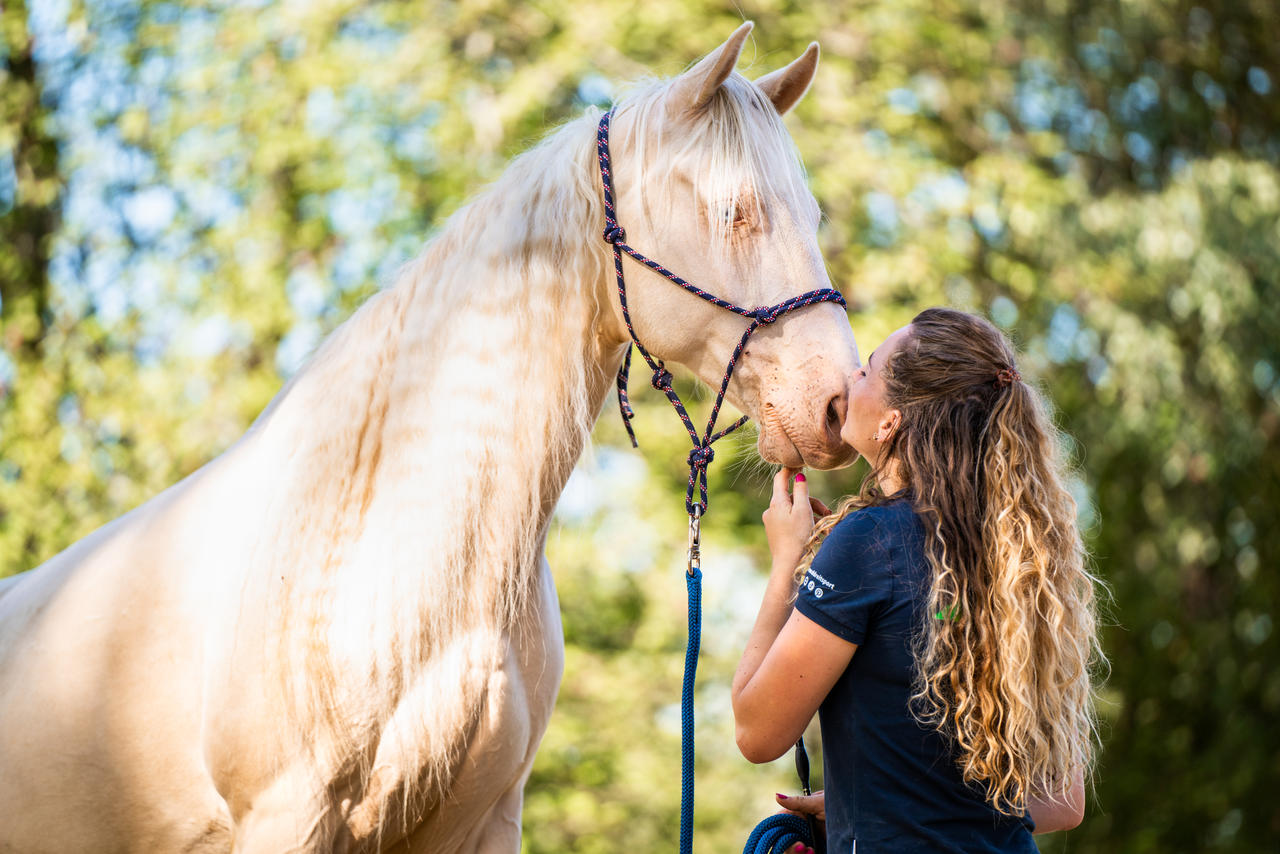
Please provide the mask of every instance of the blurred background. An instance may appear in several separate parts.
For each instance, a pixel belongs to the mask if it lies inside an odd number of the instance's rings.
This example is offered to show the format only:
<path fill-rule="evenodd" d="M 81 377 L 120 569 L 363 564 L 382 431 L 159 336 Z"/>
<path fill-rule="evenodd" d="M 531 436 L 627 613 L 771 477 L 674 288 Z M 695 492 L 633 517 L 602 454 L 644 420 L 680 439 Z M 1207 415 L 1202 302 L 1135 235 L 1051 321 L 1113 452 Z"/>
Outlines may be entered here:
<path fill-rule="evenodd" d="M 236 439 L 318 342 L 421 247 L 448 214 L 548 129 L 647 73 L 672 75 L 722 41 L 744 17 L 758 24 L 739 69 L 752 78 L 792 60 L 815 38 L 824 54 L 812 92 L 787 119 L 826 217 L 820 241 L 864 354 L 921 308 L 943 303 L 987 314 L 1023 348 L 1022 372 L 1045 388 L 1072 443 L 1081 518 L 1097 571 L 1110 587 L 1104 645 L 1112 666 L 1101 695 L 1102 761 L 1084 825 L 1040 840 L 1045 852 L 1274 851 L 1280 831 L 1280 648 L 1276 630 L 1280 505 L 1280 11 L 1272 0 L 829 0 L 437 2 L 117 2 L 97 0 L 2 0 L 0 29 L 0 576 L 30 568 L 197 468 Z M 558 509 L 548 548 L 558 578 L 568 652 L 562 696 L 526 793 L 526 852 L 660 851 L 676 847 L 679 792 L 679 684 L 684 638 L 684 432 L 663 399 L 636 382 L 640 452 L 629 448 L 611 401 Z M 752 824 L 772 810 L 772 792 L 796 790 L 788 760 L 753 768 L 734 749 L 727 688 L 761 593 L 768 556 L 759 522 L 770 480 L 746 435 L 714 464 L 705 551 L 707 628 L 699 691 L 698 850 L 739 851 Z M 831 498 L 856 489 L 862 467 L 813 477 L 813 493 Z"/>

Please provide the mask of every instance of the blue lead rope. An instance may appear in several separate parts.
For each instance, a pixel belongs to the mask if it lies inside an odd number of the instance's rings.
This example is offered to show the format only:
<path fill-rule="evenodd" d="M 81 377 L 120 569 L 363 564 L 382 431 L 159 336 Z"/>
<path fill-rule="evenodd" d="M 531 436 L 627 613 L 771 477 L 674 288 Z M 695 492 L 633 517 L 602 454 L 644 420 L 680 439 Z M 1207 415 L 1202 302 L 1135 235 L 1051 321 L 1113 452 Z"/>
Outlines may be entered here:
<path fill-rule="evenodd" d="M 691 854 L 692 850 L 695 775 L 694 766 L 695 753 L 694 740 L 694 691 L 697 663 L 700 649 L 701 581 L 702 575 L 699 566 L 691 563 L 686 579 L 688 598 L 688 634 L 682 691 L 682 781 L 681 804 L 680 847 L 681 854 Z"/>

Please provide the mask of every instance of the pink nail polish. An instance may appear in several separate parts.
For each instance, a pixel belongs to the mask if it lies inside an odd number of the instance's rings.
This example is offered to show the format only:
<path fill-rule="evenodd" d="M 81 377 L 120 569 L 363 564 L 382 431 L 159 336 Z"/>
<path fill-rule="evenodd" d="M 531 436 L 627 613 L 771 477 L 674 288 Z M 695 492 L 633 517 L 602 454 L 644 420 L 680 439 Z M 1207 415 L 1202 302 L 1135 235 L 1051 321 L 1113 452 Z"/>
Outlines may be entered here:
<path fill-rule="evenodd" d="M 784 794 L 778 793 L 775 793 L 777 798 L 784 800 L 787 800 L 788 798 L 789 797 Z"/>
<path fill-rule="evenodd" d="M 806 480 L 804 473 L 798 473 L 794 479 L 798 482 L 805 482 Z"/>

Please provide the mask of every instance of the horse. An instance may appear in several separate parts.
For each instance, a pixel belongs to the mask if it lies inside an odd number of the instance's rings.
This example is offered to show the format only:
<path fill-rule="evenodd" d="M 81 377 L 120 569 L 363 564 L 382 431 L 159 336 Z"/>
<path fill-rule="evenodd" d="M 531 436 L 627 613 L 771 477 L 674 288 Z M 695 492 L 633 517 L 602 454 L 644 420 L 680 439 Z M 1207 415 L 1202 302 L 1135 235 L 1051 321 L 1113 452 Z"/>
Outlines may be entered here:
<path fill-rule="evenodd" d="M 557 597 L 543 547 L 554 508 L 630 345 L 606 243 L 595 135 L 598 109 L 589 107 L 512 161 L 501 177 L 457 212 L 392 281 L 330 335 L 233 446 L 184 479 L 0 589 L 0 852 L 518 852 L 524 787 L 561 683 L 564 650 Z M 617 211 L 632 244 L 738 305 L 767 305 L 829 284 L 816 239 L 820 213 L 781 117 L 805 94 L 817 68 L 818 47 L 753 82 L 734 72 L 751 23 L 676 77 L 639 85 L 615 105 L 612 149 Z M 854 452 L 837 435 L 858 353 L 844 311 L 828 302 L 792 313 L 754 335 L 729 386 L 728 401 L 759 422 L 758 453 L 772 464 L 831 468 L 849 463 Z M 630 322 L 648 350 L 713 385 L 745 323 L 628 259 Z"/>

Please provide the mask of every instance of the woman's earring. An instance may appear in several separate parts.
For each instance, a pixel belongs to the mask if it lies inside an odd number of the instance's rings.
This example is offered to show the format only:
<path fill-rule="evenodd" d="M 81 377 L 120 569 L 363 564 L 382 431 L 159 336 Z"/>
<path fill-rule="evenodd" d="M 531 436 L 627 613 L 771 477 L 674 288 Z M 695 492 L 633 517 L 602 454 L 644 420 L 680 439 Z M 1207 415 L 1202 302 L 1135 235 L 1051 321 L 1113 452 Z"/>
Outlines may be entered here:
<path fill-rule="evenodd" d="M 879 442 L 880 440 L 880 435 L 878 431 L 873 437 L 873 441 Z"/>

